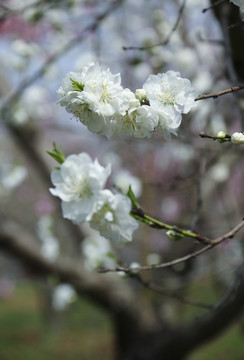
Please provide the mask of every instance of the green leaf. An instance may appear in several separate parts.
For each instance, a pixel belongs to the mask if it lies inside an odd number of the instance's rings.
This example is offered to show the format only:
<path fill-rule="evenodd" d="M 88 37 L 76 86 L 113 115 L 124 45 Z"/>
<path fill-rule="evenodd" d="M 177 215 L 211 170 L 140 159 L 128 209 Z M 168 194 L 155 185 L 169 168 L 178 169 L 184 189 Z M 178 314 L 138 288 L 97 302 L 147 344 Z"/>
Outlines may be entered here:
<path fill-rule="evenodd" d="M 49 155 L 55 159 L 59 164 L 61 164 L 65 161 L 65 157 L 62 151 L 61 147 L 60 145 L 59 150 L 57 147 L 55 142 L 53 142 L 53 151 L 46 151 Z"/>
<path fill-rule="evenodd" d="M 73 89 L 76 91 L 81 91 L 79 92 L 83 91 L 84 87 L 84 85 L 80 83 L 79 82 L 74 80 L 70 78 L 71 81 L 73 85 Z"/>
<path fill-rule="evenodd" d="M 106 254 L 107 256 L 108 257 L 116 261 L 117 261 L 117 258 L 113 252 L 110 251 Z"/>

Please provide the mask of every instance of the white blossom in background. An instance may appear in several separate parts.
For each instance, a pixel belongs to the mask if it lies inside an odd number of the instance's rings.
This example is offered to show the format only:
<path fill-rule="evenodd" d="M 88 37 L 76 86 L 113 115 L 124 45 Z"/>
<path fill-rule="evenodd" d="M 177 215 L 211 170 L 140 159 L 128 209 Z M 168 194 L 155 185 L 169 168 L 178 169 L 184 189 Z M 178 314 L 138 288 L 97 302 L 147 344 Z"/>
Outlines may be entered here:
<path fill-rule="evenodd" d="M 136 197 L 140 197 L 140 196 L 142 192 L 142 184 L 140 179 L 134 176 L 127 170 L 122 169 L 113 175 L 112 180 L 113 184 L 118 188 L 126 195 L 129 189 L 130 184 L 131 186 L 133 191 Z"/>
<path fill-rule="evenodd" d="M 146 262 L 148 265 L 159 264 L 161 261 L 161 256 L 159 254 L 155 253 L 152 253 L 148 254 L 146 258 Z"/>
<path fill-rule="evenodd" d="M 133 274 L 134 273 L 138 273 L 140 266 L 140 264 L 136 262 L 132 262 L 129 266 L 129 267 Z"/>
<path fill-rule="evenodd" d="M 231 2 L 237 6 L 239 6 L 241 10 L 244 10 L 244 0 L 230 0 Z"/>
<path fill-rule="evenodd" d="M 51 174 L 51 179 L 55 188 L 51 188 L 50 191 L 53 195 L 59 197 L 62 201 L 62 210 L 64 218 L 71 220 L 75 223 L 79 223 L 90 220 L 95 210 L 98 197 L 105 184 L 106 181 L 110 173 L 110 166 L 104 167 L 99 164 L 97 160 L 93 161 L 86 152 L 78 155 L 71 155 L 67 157 L 58 170 L 53 170 Z"/>
<path fill-rule="evenodd" d="M 231 142 L 235 145 L 237 145 L 244 144 L 244 133 L 240 132 L 236 132 L 232 134 L 231 137 Z"/>
<path fill-rule="evenodd" d="M 214 181 L 216 183 L 222 183 L 226 182 L 230 175 L 230 165 L 227 160 L 226 163 L 223 159 L 222 161 L 217 163 L 210 168 L 208 172 L 209 172 L 209 176 L 213 182 Z"/>
<path fill-rule="evenodd" d="M 105 190 L 101 193 L 101 197 L 97 204 L 97 211 L 94 213 L 90 222 L 90 226 L 95 229 L 99 231 L 101 235 L 116 242 L 118 242 L 124 239 L 131 241 L 133 232 L 138 228 L 138 224 L 135 219 L 130 216 L 131 206 L 131 202 L 129 198 L 123 195 L 119 194 L 114 194 L 109 190 Z"/>
<path fill-rule="evenodd" d="M 121 159 L 119 155 L 113 151 L 108 151 L 102 155 L 101 161 L 105 166 L 110 164 L 113 169 L 119 169 L 121 166 Z"/>
<path fill-rule="evenodd" d="M 227 132 L 227 126 L 226 126 L 224 118 L 222 114 L 215 113 L 212 117 L 211 115 L 211 120 L 210 127 L 212 132 L 215 133 L 219 133 L 221 128 L 221 131 L 226 132 Z"/>
<path fill-rule="evenodd" d="M 41 217 L 40 218 L 37 225 L 37 232 L 39 237 L 42 242 L 41 247 L 41 252 L 44 257 L 51 261 L 53 261 L 58 257 L 59 253 L 59 244 L 57 238 L 53 235 L 52 231 L 53 223 L 53 218 L 49 215 L 45 215 Z"/>
<path fill-rule="evenodd" d="M 61 284 L 63 285 L 59 285 L 54 289 L 52 299 L 52 304 L 53 308 L 57 311 L 61 311 L 68 307 L 76 298 L 76 293 L 72 286 L 67 284 Z"/>
<path fill-rule="evenodd" d="M 182 113 L 188 113 L 194 105 L 194 100 L 196 96 L 196 92 L 188 79 L 181 78 L 180 73 L 171 70 L 165 73 L 156 75 L 150 75 L 143 86 L 147 93 L 148 99 L 153 110 L 157 112 L 159 118 L 157 128 L 163 135 L 166 139 L 170 139 L 170 133 L 174 133 L 180 125 L 182 117 Z"/>
<path fill-rule="evenodd" d="M 17 54 L 23 57 L 25 57 L 27 58 L 33 55 L 34 55 L 40 50 L 37 44 L 33 43 L 28 43 L 21 39 L 16 39 L 18 40 L 13 41 L 11 45 L 12 50 Z"/>
<path fill-rule="evenodd" d="M 49 98 L 49 94 L 47 90 L 43 86 L 37 85 L 32 85 L 25 90 L 22 97 L 20 102 L 14 107 L 14 114 L 13 121 L 18 125 L 26 124 L 38 118 L 45 120 L 49 114 L 51 114 L 53 109 L 53 105 L 48 102 Z"/>
<path fill-rule="evenodd" d="M 116 267 L 116 262 L 112 255 L 112 249 L 109 240 L 101 236 L 96 232 L 83 240 L 81 246 L 82 253 L 84 257 L 84 265 L 86 269 L 90 271 L 95 269 L 100 266 L 109 267 Z"/>
<path fill-rule="evenodd" d="M 0 159 L 1 160 L 0 165 L 0 195 L 7 195 L 24 181 L 27 176 L 27 170 L 24 166 L 20 165 L 16 165 L 10 162 L 6 161 L 6 158 L 1 156 Z"/>
<path fill-rule="evenodd" d="M 22 72 L 27 70 L 30 65 L 32 61 L 32 58 L 39 56 L 40 58 L 40 49 L 38 45 L 36 43 L 32 42 L 27 42 L 21 39 L 18 39 L 11 42 L 9 50 L 1 54 L 1 59 L 4 66 L 10 69 L 11 68 L 16 70 L 23 74 Z"/>

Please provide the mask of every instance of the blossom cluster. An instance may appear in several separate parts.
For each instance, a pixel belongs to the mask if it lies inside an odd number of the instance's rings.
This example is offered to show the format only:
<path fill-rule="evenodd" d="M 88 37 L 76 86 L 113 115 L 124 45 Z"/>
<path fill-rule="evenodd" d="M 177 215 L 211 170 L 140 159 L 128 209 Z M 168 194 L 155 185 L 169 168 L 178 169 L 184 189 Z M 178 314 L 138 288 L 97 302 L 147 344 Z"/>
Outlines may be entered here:
<path fill-rule="evenodd" d="M 119 193 L 115 194 L 109 190 L 103 188 L 111 171 L 110 166 L 102 167 L 97 160 L 93 161 L 87 153 L 79 153 L 81 154 L 68 156 L 58 169 L 53 170 L 51 174 L 51 180 L 55 188 L 51 188 L 50 191 L 53 195 L 59 197 L 62 201 L 62 209 L 63 217 L 68 219 L 77 224 L 85 222 L 89 222 L 91 227 L 99 231 L 102 236 L 115 241 L 120 241 L 121 237 L 127 240 L 132 240 L 132 234 L 138 226 L 137 222 L 130 216 L 131 208 L 131 202 L 128 197 Z"/>
<path fill-rule="evenodd" d="M 58 91 L 60 97 L 59 104 L 65 107 L 68 113 L 72 113 L 74 117 L 80 120 L 91 131 L 98 134 L 102 134 L 109 138 L 119 135 L 125 134 L 138 138 L 151 137 L 154 130 L 160 131 L 166 139 L 170 139 L 170 133 L 175 133 L 181 122 L 182 114 L 188 113 L 194 104 L 196 93 L 189 80 L 180 77 L 180 73 L 171 70 L 165 73 L 156 75 L 150 75 L 144 84 L 142 89 L 138 89 L 134 94 L 130 89 L 121 87 L 121 79 L 120 74 L 113 75 L 109 69 L 104 70 L 97 64 L 91 64 L 87 67 L 83 67 L 80 71 L 68 73 Z"/>

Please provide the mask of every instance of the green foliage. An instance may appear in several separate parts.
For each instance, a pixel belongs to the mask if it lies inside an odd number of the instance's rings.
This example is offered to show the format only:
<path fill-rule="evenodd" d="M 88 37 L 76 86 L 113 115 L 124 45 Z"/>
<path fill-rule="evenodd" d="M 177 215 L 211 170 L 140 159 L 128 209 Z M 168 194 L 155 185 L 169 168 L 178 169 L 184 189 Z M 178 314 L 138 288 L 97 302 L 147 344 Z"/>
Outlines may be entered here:
<path fill-rule="evenodd" d="M 59 164 L 61 164 L 65 161 L 65 157 L 62 151 L 62 149 L 60 145 L 59 150 L 57 147 L 55 142 L 53 142 L 53 151 L 46 151 L 49 155 L 55 159 Z"/>
<path fill-rule="evenodd" d="M 227 331 L 220 337 L 205 345 L 199 348 L 190 356 L 188 360 L 208 360 L 212 359 L 217 360 L 228 360 L 232 359 L 239 360 L 243 360 L 244 347 L 243 336 L 243 327 L 239 325 L 236 325 Z"/>
<path fill-rule="evenodd" d="M 51 313 L 47 311 L 40 287 L 29 283 L 18 285 L 13 297 L 7 300 L 1 300 L 0 315 L 0 359 L 9 360 L 65 360 L 69 359 L 76 360 L 111 360 L 114 358 L 113 349 L 113 342 L 110 322 L 108 316 L 89 302 L 85 300 L 78 300 L 67 310 L 63 312 L 57 312 Z"/>

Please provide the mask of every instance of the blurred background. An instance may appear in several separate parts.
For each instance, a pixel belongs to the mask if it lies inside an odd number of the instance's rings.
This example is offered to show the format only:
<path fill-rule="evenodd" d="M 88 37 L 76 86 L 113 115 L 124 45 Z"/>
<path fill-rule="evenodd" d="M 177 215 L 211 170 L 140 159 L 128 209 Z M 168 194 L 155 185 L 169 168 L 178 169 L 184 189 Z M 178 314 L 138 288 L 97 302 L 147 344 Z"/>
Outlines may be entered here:
<path fill-rule="evenodd" d="M 113 244 L 85 225 L 79 227 L 62 218 L 59 201 L 50 195 L 50 173 L 57 164 L 45 151 L 52 150 L 52 142 L 61 145 L 65 155 L 86 152 L 102 164 L 112 163 L 112 174 L 108 184 L 126 191 L 130 183 L 141 206 L 149 214 L 167 223 L 195 231 L 212 239 L 225 234 L 241 221 L 244 213 L 244 147 L 200 138 L 201 131 L 213 136 L 222 130 L 229 134 L 243 130 L 243 92 L 229 94 L 216 99 L 199 100 L 190 114 L 184 115 L 178 134 L 169 143 L 159 134 L 154 134 L 150 140 L 125 137 L 110 140 L 91 132 L 56 103 L 59 99 L 57 91 L 68 71 L 76 71 L 92 62 L 98 62 L 113 73 L 121 73 L 122 85 L 134 91 L 141 88 L 149 75 L 174 70 L 180 72 L 182 77 L 190 79 L 198 94 L 213 93 L 243 83 L 244 55 L 234 50 L 244 41 L 242 13 L 238 7 L 228 1 L 209 9 L 216 1 L 189 0 L 185 1 L 139 0 L 63 0 L 59 1 L 17 0 L 0 0 L 0 85 L 1 107 L 0 142 L 0 358 L 4 360 L 44 359 L 128 359 L 117 350 L 123 348 L 120 314 L 129 313 L 138 318 L 143 314 L 142 329 L 148 328 L 153 333 L 158 327 L 179 329 L 213 311 L 226 294 L 235 295 L 235 285 L 240 283 L 240 267 L 243 261 L 243 232 L 199 257 L 170 268 L 141 273 L 141 281 L 119 273 L 97 274 L 97 268 L 101 265 L 105 267 L 158 264 L 190 253 L 202 246 L 189 239 L 176 242 L 169 239 L 164 231 L 140 225 L 131 243 Z M 184 358 L 191 360 L 218 359 L 244 359 L 244 328 L 241 305 L 237 315 L 209 338 L 191 347 Z M 173 356 L 168 355 L 167 359 L 181 359 Z"/>

